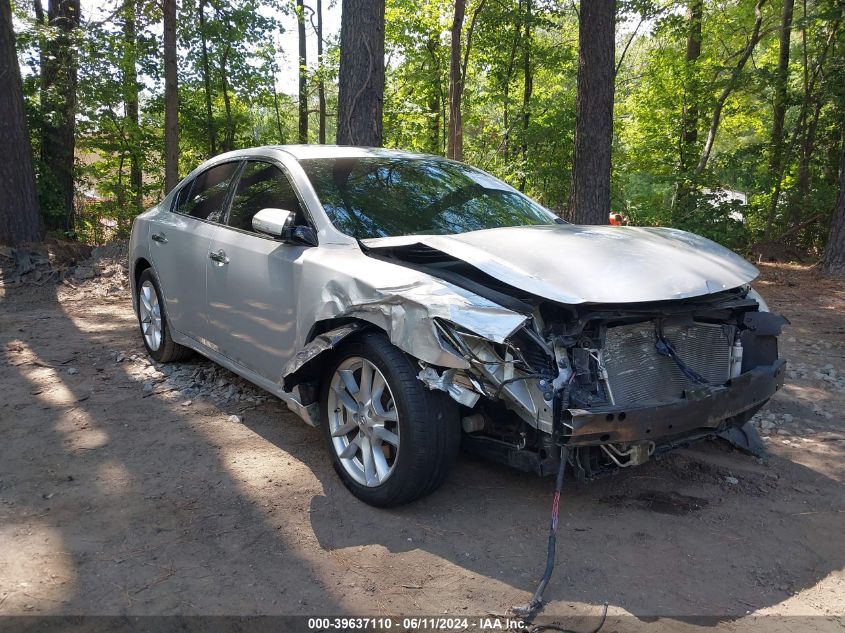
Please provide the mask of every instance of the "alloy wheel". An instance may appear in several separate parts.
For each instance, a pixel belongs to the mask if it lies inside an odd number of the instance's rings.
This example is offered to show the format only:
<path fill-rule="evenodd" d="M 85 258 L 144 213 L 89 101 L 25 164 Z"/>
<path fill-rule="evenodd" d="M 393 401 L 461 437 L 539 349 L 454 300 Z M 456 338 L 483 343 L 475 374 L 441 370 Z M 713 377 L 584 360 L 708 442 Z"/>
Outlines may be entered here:
<path fill-rule="evenodd" d="M 139 303 L 140 319 L 143 335 L 146 343 L 150 350 L 157 351 L 161 345 L 162 337 L 162 324 L 161 309 L 158 296 L 154 284 L 149 280 L 145 280 L 141 286 L 139 294 Z"/>
<path fill-rule="evenodd" d="M 333 375 L 328 395 L 328 418 L 333 447 L 345 471 L 357 482 L 364 486 L 375 487 L 384 483 L 394 473 L 400 446 L 399 416 L 390 387 L 381 371 L 370 360 L 354 356 L 344 360 L 338 367 Z"/>

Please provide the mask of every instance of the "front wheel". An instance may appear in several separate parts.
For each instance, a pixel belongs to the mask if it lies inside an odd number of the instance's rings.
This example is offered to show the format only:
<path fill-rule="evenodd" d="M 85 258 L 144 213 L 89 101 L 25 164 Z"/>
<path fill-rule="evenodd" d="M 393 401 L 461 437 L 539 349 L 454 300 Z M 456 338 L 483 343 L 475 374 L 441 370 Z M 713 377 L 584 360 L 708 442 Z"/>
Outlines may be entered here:
<path fill-rule="evenodd" d="M 460 427 L 457 404 L 444 393 L 429 391 L 418 378 L 412 359 L 390 343 L 383 334 L 368 333 L 351 341 L 334 357 L 323 380 L 321 403 L 322 426 L 335 469 L 344 483 L 355 496 L 369 504 L 382 507 L 399 506 L 430 493 L 443 483 L 456 457 L 460 442 Z"/>

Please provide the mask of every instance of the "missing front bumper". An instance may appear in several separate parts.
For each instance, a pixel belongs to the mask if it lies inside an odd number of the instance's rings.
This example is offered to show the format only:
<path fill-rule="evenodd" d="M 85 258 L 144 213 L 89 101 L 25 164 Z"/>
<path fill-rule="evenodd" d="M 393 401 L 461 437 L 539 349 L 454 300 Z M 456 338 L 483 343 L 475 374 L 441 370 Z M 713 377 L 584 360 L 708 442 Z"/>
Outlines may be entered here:
<path fill-rule="evenodd" d="M 633 407 L 610 406 L 590 409 L 567 409 L 562 413 L 560 442 L 573 446 L 595 446 L 605 444 L 668 440 L 685 436 L 722 431 L 735 418 L 741 425 L 745 420 L 737 417 L 762 405 L 783 385 L 786 360 L 778 359 L 771 364 L 759 366 L 729 381 L 723 386 L 704 387 L 688 390 L 684 397 L 670 402 Z"/>

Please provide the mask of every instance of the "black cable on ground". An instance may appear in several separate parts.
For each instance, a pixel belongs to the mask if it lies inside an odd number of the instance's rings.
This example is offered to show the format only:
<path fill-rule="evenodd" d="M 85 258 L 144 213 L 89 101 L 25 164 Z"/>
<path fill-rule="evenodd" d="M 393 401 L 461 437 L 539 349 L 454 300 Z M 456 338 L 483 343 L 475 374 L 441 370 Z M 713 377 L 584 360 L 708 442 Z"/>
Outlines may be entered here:
<path fill-rule="evenodd" d="M 526 605 L 513 607 L 512 610 L 515 615 L 525 618 L 526 623 L 530 623 L 543 606 L 543 594 L 550 580 L 554 569 L 556 552 L 556 540 L 559 522 L 560 497 L 562 490 L 567 459 L 567 446 L 561 446 L 560 463 L 557 475 L 555 491 L 553 501 L 547 552 L 547 560 L 544 574 L 530 602 Z M 566 633 L 577 633 L 557 623 L 546 624 L 529 626 L 525 629 L 532 632 L 550 630 Z M 607 616 L 608 605 L 605 601 L 603 611 L 598 625 L 588 633 L 597 633 L 603 627 Z"/>
<path fill-rule="evenodd" d="M 560 465 L 557 475 L 555 491 L 553 501 L 547 552 L 547 559 L 545 572 L 530 602 L 526 605 L 513 607 L 512 610 L 515 615 L 523 617 L 530 621 L 543 606 L 542 597 L 554 569 L 556 548 L 556 540 L 558 525 L 560 495 L 562 490 L 567 459 L 567 447 L 561 446 Z"/>

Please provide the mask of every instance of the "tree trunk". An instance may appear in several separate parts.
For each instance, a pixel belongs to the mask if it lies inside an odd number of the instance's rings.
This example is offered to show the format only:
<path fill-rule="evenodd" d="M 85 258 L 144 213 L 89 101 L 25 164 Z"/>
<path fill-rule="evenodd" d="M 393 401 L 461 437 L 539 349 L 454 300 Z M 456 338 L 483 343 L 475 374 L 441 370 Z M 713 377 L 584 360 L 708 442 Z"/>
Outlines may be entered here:
<path fill-rule="evenodd" d="M 45 19 L 43 9 L 43 5 L 41 0 L 33 0 L 34 11 L 36 20 L 39 26 L 46 26 Z M 41 45 L 42 41 L 38 43 Z"/>
<path fill-rule="evenodd" d="M 267 63 L 268 73 L 268 84 L 272 91 L 273 97 L 273 103 L 279 143 L 284 145 L 284 133 L 281 118 L 280 106 L 276 81 L 276 65 L 272 60 Z"/>
<path fill-rule="evenodd" d="M 691 167 L 690 163 L 698 140 L 698 102 L 699 92 L 697 88 L 696 63 L 701 54 L 702 38 L 702 26 L 703 0 L 690 0 L 687 9 L 687 16 L 688 34 L 685 59 L 686 81 L 682 116 L 681 135 L 681 146 L 679 159 L 681 172 L 686 173 Z"/>
<path fill-rule="evenodd" d="M 304 144 L 308 142 L 308 111 L 307 88 L 307 59 L 304 0 L 297 0 L 298 40 L 299 49 L 298 60 L 298 69 L 299 87 L 298 102 L 299 134 L 298 138 L 299 142 Z"/>
<path fill-rule="evenodd" d="M 431 67 L 433 91 L 430 95 L 427 103 L 430 116 L 429 130 L 430 146 L 431 153 L 440 153 L 442 149 L 440 138 L 441 120 L 441 107 L 443 100 L 443 93 L 441 77 L 441 66 L 437 55 L 439 44 L 439 35 L 435 33 L 429 36 L 426 47 L 431 60 Z"/>
<path fill-rule="evenodd" d="M 466 81 L 468 63 L 471 49 L 473 35 L 478 17 L 487 0 L 479 0 L 473 13 L 470 25 L 467 31 L 467 41 L 461 62 L 461 35 L 466 5 L 466 0 L 455 0 L 455 11 L 451 35 L 450 81 L 449 90 L 449 137 L 447 145 L 447 156 L 455 160 L 463 160 L 463 142 L 462 103 L 463 91 Z"/>
<path fill-rule="evenodd" d="M 502 152 L 506 165 L 509 161 L 510 155 L 510 86 L 515 64 L 517 49 L 521 35 L 520 25 L 515 22 L 513 37 L 509 56 L 502 88 L 503 98 L 503 130 Z M 518 12 L 521 13 L 523 0 L 519 0 L 518 7 Z"/>
<path fill-rule="evenodd" d="M 25 113 L 19 64 L 16 51 L 11 8 L 9 0 L 0 0 L 0 75 L 3 79 L 3 88 L 0 92 L 0 144 L 3 148 L 3 158 L 0 162 L 0 197 L 3 207 L 0 211 L 0 244 L 13 246 L 25 242 L 35 242 L 43 239 L 43 225 L 39 210 L 32 159 L 32 151 Z"/>
<path fill-rule="evenodd" d="M 123 183 L 124 179 L 124 173 L 125 153 L 121 152 L 119 156 L 117 170 L 117 177 L 116 198 L 118 207 L 122 209 L 126 203 L 125 188 Z M 121 136 L 124 140 L 124 144 L 126 142 L 124 130 L 121 130 Z"/>
<path fill-rule="evenodd" d="M 770 239 L 775 218 L 781 189 L 783 153 L 784 122 L 787 104 L 787 87 L 789 68 L 790 40 L 793 16 L 794 0 L 783 0 L 778 66 L 775 78 L 774 93 L 773 118 L 770 147 L 769 166 L 770 173 L 774 180 L 774 187 L 770 203 L 765 234 L 766 239 Z"/>
<path fill-rule="evenodd" d="M 750 57 L 760 38 L 760 31 L 762 23 L 762 7 L 766 0 L 758 0 L 754 8 L 755 20 L 751 35 L 743 51 L 739 60 L 733 70 L 729 79 L 717 100 L 714 110 L 706 141 L 694 173 L 697 178 L 705 169 L 711 153 L 720 122 L 723 109 L 726 101 L 735 88 L 744 67 Z"/>
<path fill-rule="evenodd" d="M 796 183 L 796 192 L 799 205 L 804 205 L 809 194 L 811 182 L 811 173 L 810 168 L 815 145 L 815 139 L 823 101 L 820 98 L 815 104 L 813 115 L 802 139 Z"/>
<path fill-rule="evenodd" d="M 526 0 L 526 9 L 524 33 L 525 32 L 523 65 L 524 75 L 523 108 L 522 107 L 523 129 L 521 150 L 522 164 L 522 173 L 519 190 L 524 192 L 526 183 L 528 143 L 528 135 L 530 124 L 530 104 L 533 88 L 533 78 L 531 66 L 531 27 L 532 13 L 531 0 Z"/>
<path fill-rule="evenodd" d="M 825 62 L 835 40 L 841 21 L 841 17 L 832 22 L 828 36 L 811 71 L 809 66 L 805 50 L 804 58 L 804 82 L 803 97 L 797 120 L 794 126 L 789 143 L 785 144 L 782 159 L 782 165 L 788 164 L 791 156 L 798 142 L 798 138 L 803 134 L 799 160 L 798 181 L 796 187 L 796 199 L 800 205 L 809 188 L 809 167 L 813 149 L 820 110 L 824 104 L 824 98 L 816 94 L 815 87 L 817 81 L 822 74 Z M 790 210 L 791 220 L 800 216 L 800 210 L 793 206 Z M 809 125 L 807 121 L 811 106 L 815 107 Z M 833 174 L 832 180 L 836 180 L 835 170 L 830 170 Z"/>
<path fill-rule="evenodd" d="M 839 169 L 839 191 L 833 211 L 832 223 L 822 267 L 824 273 L 841 277 L 845 276 L 845 133 L 843 133 L 841 155 Z"/>
<path fill-rule="evenodd" d="M 813 149 L 814 139 L 809 140 L 809 130 L 804 130 L 796 187 L 796 195 L 792 202 L 791 215 L 796 216 L 796 202 L 801 206 L 810 188 L 810 163 Z M 809 61 L 807 31 L 807 0 L 802 0 L 801 38 L 802 42 L 802 74 L 803 96 L 802 111 L 806 110 L 805 104 L 811 101 L 809 71 Z M 821 107 L 821 100 L 817 100 L 814 115 L 814 122 L 817 122 Z"/>
<path fill-rule="evenodd" d="M 685 75 L 681 129 L 679 144 L 679 167 L 680 177 L 677 184 L 672 203 L 672 213 L 688 211 L 692 205 L 691 198 L 694 184 L 689 181 L 689 173 L 697 152 L 699 115 L 698 100 L 701 94 L 697 69 L 697 61 L 701 54 L 702 32 L 703 0 L 689 0 L 686 17 L 688 30 L 685 60 Z"/>
<path fill-rule="evenodd" d="M 123 82 L 130 160 L 130 185 L 132 202 L 137 212 L 143 208 L 143 171 L 142 167 L 143 159 L 140 134 L 139 103 L 138 97 L 139 89 L 136 62 L 137 57 L 136 12 L 137 8 L 134 0 L 124 0 L 124 23 L 123 27 L 124 45 L 122 50 Z"/>
<path fill-rule="evenodd" d="M 209 158 L 217 154 L 216 140 L 216 125 L 213 117 L 212 102 L 211 74 L 207 42 L 205 15 L 205 0 L 200 0 L 198 4 L 198 11 L 203 78 L 205 99 L 207 127 L 209 146 Z"/>
<path fill-rule="evenodd" d="M 569 219 L 580 224 L 607 224 L 610 210 L 611 148 L 612 144 L 615 56 L 615 0 L 592 0 L 581 4 L 579 20 L 579 63 L 577 81 L 575 142 L 569 208 Z"/>
<path fill-rule="evenodd" d="M 341 51 L 339 82 L 337 144 L 344 145 L 382 146 L 382 119 L 384 88 L 384 24 L 385 0 L 342 0 Z"/>
<path fill-rule="evenodd" d="M 45 39 L 41 57 L 41 106 L 43 117 L 41 132 L 41 164 L 42 192 L 49 189 L 53 194 L 46 198 L 47 204 L 43 205 L 49 229 L 72 230 L 74 225 L 74 167 L 76 96 L 78 62 L 74 40 L 74 32 L 80 25 L 80 0 L 49 0 L 47 19 L 52 34 Z"/>
<path fill-rule="evenodd" d="M 449 127 L 447 147 L 447 157 L 456 160 L 463 160 L 463 136 L 461 102 L 463 90 L 461 72 L 461 42 L 466 0 L 455 0 L 454 9 L 454 16 L 451 31 L 451 48 L 449 94 Z"/>
<path fill-rule="evenodd" d="M 176 30 L 176 0 L 163 0 L 163 12 L 165 96 L 165 188 L 169 193 L 179 182 L 178 156 L 179 135 L 178 116 L 178 80 Z"/>
<path fill-rule="evenodd" d="M 318 141 L 321 145 L 326 143 L 326 102 L 324 78 L 323 73 L 324 69 L 323 46 L 323 29 L 322 0 L 317 0 L 316 5 L 316 14 L 317 26 L 316 30 L 317 40 L 318 72 L 318 80 L 317 85 L 319 109 L 318 122 Z"/>
<path fill-rule="evenodd" d="M 233 118 L 231 103 L 229 92 L 228 67 L 228 59 L 231 49 L 231 45 L 228 39 L 229 33 L 227 28 L 227 43 L 222 54 L 220 64 L 221 85 L 224 102 L 224 107 L 226 118 L 226 128 L 223 141 L 221 148 L 223 152 L 233 151 L 234 147 L 235 125 Z"/>
<path fill-rule="evenodd" d="M 226 123 L 224 138 L 221 147 L 223 152 L 233 151 L 234 147 L 234 141 L 236 133 L 236 124 L 233 117 L 231 101 L 229 90 L 229 56 L 232 51 L 232 44 L 234 40 L 233 31 L 229 18 L 222 10 L 220 5 L 213 4 L 217 20 L 223 22 L 225 28 L 223 37 L 225 44 L 220 59 L 219 68 Z"/>

